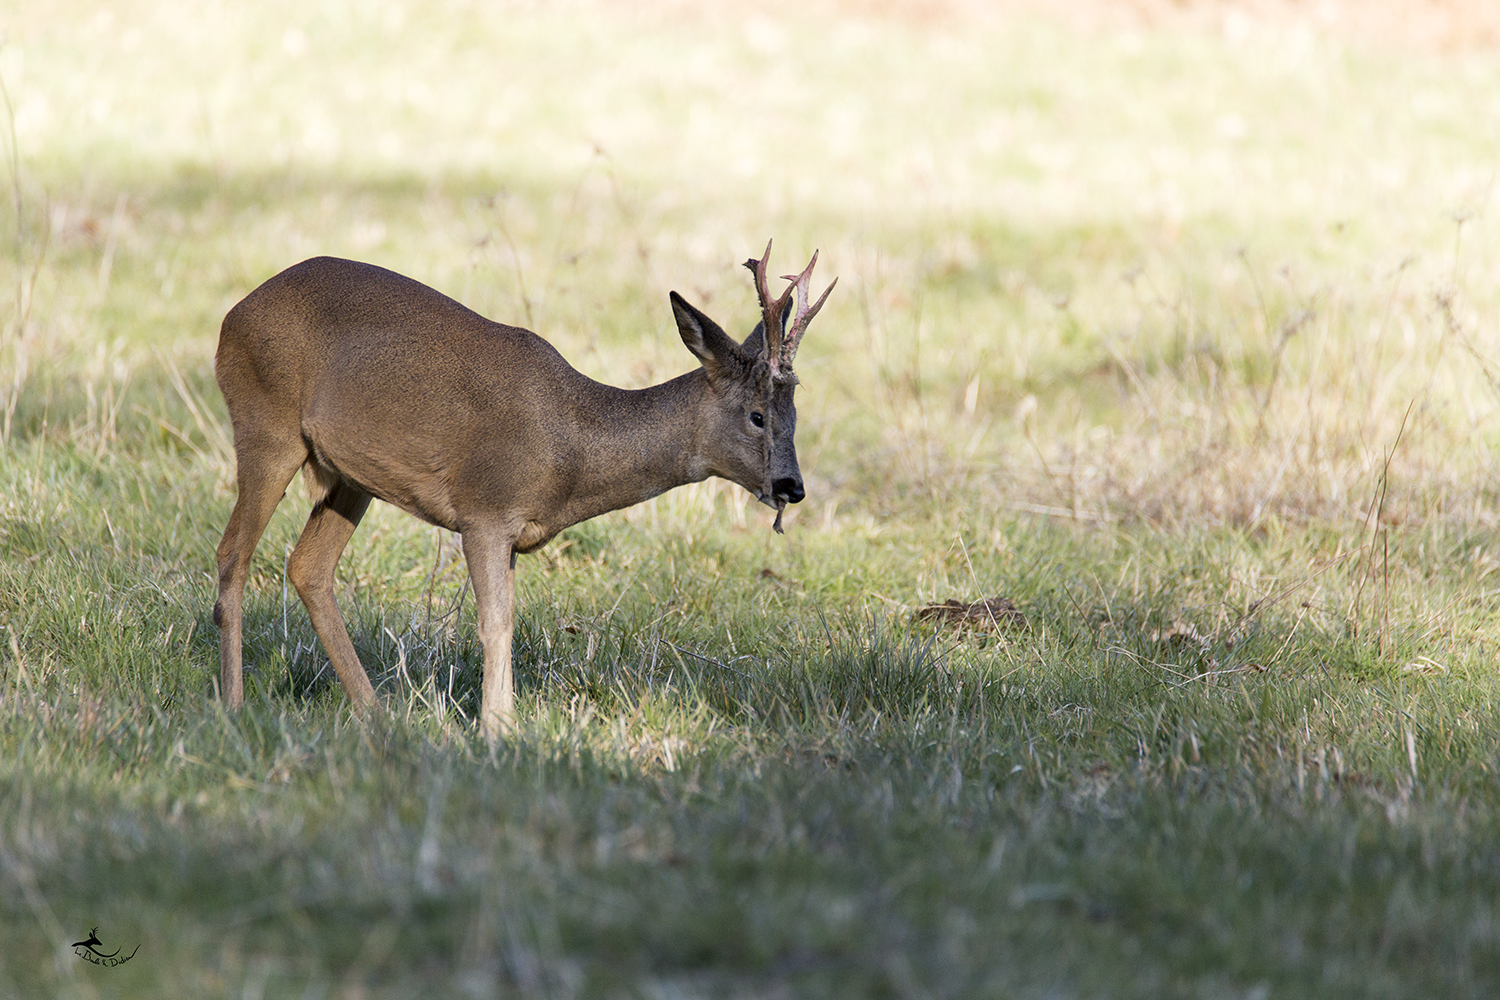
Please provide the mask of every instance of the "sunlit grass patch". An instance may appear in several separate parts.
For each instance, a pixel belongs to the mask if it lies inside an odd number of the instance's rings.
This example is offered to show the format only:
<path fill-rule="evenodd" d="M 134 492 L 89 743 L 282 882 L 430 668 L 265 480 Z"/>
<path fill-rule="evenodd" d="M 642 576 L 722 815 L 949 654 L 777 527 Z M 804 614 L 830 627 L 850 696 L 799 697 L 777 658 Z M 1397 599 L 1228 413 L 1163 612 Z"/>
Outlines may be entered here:
<path fill-rule="evenodd" d="M 1159 19 L 1076 23 L 1069 12 L 945 5 L 635 5 L 508 5 L 25 6 L 3 16 L 5 207 L 0 213 L 0 763 L 0 995 L 513 995 L 1488 996 L 1500 976 L 1496 921 L 1496 416 L 1495 65 L 1490 53 L 1373 46 L 1298 11 L 1248 15 L 1205 5 Z M 482 665 L 463 556 L 455 537 L 377 504 L 340 562 L 336 594 L 385 713 L 355 721 L 283 569 L 309 507 L 295 481 L 260 545 L 246 600 L 247 708 L 229 716 L 214 698 L 213 553 L 235 494 L 233 451 L 210 360 L 223 312 L 267 276 L 314 253 L 359 257 L 410 274 L 495 319 L 534 327 L 589 376 L 634 388 L 688 369 L 666 300 L 677 289 L 742 337 L 756 310 L 741 262 L 769 239 L 841 280 L 798 360 L 799 451 L 810 494 L 773 534 L 773 512 L 716 480 L 574 527 L 519 566 L 516 659 L 523 728 L 493 751 L 475 733 Z M 142 957 L 114 971 L 84 968 L 67 947 L 91 928 Z M 1013 605 L 1017 621 L 958 625 L 923 609 Z"/>

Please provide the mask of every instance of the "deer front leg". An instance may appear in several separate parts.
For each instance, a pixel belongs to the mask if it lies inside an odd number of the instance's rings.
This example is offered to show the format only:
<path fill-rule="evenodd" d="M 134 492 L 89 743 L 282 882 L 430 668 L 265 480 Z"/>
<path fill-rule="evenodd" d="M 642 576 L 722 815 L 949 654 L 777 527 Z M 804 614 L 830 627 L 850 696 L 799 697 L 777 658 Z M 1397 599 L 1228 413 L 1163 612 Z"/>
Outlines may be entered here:
<path fill-rule="evenodd" d="M 491 530 L 471 529 L 462 535 L 464 552 L 477 602 L 479 632 L 484 652 L 484 673 L 479 721 L 482 733 L 492 747 L 503 736 L 513 731 L 515 723 L 512 648 L 514 625 L 514 582 L 515 554 L 511 538 Z"/>

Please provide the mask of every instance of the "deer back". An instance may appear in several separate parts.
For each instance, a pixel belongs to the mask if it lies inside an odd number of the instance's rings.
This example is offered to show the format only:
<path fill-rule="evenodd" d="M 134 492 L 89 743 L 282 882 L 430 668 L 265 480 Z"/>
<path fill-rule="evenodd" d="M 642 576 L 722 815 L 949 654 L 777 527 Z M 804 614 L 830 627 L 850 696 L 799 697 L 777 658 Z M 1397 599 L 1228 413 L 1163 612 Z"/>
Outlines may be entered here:
<path fill-rule="evenodd" d="M 421 283 L 374 265 L 318 257 L 288 269 L 260 286 L 225 316 L 215 370 L 229 409 L 240 459 L 260 438 L 297 434 L 306 443 L 315 497 L 343 479 L 428 521 L 458 531 L 477 518 L 504 518 L 513 525 L 517 551 L 529 551 L 572 523 L 649 498 L 671 487 L 717 475 L 736 481 L 772 507 L 802 499 L 802 488 L 792 437 L 795 430 L 794 380 L 774 375 L 764 355 L 763 324 L 741 345 L 674 293 L 673 304 L 681 335 L 703 366 L 658 386 L 628 391 L 599 383 L 574 370 L 551 345 L 528 330 L 493 322 Z"/>

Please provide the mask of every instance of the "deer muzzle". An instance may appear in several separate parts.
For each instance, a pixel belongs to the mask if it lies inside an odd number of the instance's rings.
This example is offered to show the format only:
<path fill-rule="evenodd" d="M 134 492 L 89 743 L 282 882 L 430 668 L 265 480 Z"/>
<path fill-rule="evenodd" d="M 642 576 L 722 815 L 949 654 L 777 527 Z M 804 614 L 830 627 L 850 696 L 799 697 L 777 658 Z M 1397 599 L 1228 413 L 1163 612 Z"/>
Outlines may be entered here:
<path fill-rule="evenodd" d="M 805 497 L 804 487 L 800 479 L 789 477 L 775 479 L 772 485 L 772 494 L 775 499 L 787 503 L 800 503 Z"/>

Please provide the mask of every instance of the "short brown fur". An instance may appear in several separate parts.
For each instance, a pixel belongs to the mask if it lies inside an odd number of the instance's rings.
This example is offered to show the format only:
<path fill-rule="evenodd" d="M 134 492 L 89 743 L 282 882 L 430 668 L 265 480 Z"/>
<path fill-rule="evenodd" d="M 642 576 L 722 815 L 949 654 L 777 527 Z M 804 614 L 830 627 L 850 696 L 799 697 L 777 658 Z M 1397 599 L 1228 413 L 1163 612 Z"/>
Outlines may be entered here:
<path fill-rule="evenodd" d="M 777 510 L 804 497 L 793 439 L 796 419 L 790 358 L 817 307 L 806 308 L 806 271 L 797 283 L 804 300 L 790 337 L 763 337 L 763 321 L 741 345 L 674 292 L 671 297 L 680 336 L 702 365 L 668 382 L 636 391 L 601 384 L 575 371 L 549 343 L 527 330 L 490 321 L 425 285 L 373 265 L 322 257 L 299 263 L 265 282 L 227 313 L 221 329 L 215 372 L 233 424 L 239 494 L 218 551 L 219 597 L 213 614 L 221 632 L 221 696 L 230 708 L 242 705 L 242 601 L 251 555 L 296 470 L 305 467 L 315 506 L 286 567 L 333 667 L 358 713 L 375 706 L 374 690 L 353 648 L 334 598 L 334 568 L 373 496 L 460 534 L 476 598 L 485 665 L 479 723 L 491 741 L 513 725 L 512 640 L 515 554 L 531 552 L 571 525 L 713 475 L 735 481 Z M 762 297 L 763 314 L 784 324 L 784 316 Z M 748 262 L 764 285 L 765 260 Z"/>

